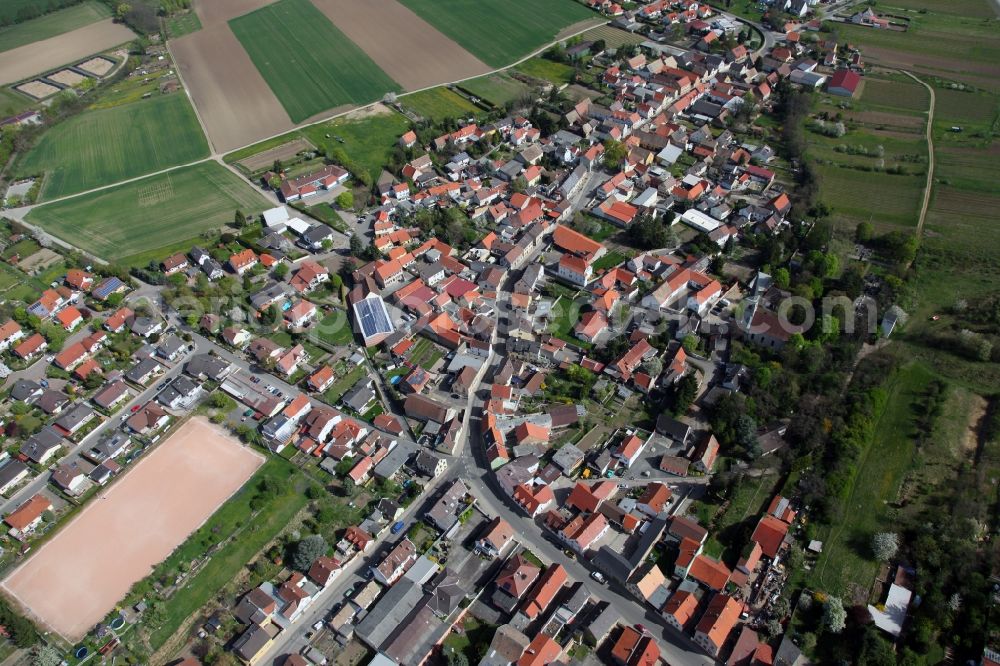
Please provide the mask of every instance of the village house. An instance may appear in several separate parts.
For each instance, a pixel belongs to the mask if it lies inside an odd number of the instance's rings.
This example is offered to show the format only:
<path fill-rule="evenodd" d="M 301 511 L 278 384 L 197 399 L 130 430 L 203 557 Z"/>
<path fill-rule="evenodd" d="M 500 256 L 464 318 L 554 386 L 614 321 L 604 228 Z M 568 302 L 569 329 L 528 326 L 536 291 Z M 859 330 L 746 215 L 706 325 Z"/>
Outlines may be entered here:
<path fill-rule="evenodd" d="M 42 522 L 43 515 L 52 510 L 52 503 L 40 493 L 34 496 L 5 517 L 4 520 L 10 528 L 8 533 L 16 539 L 24 541 Z"/>

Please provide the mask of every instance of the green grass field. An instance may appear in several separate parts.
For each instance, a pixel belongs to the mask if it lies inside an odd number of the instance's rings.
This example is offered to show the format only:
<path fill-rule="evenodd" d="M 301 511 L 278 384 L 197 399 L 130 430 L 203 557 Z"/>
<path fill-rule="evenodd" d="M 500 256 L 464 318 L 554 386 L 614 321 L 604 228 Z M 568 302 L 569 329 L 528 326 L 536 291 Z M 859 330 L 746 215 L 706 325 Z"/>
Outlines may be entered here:
<path fill-rule="evenodd" d="M 141 252 L 151 251 L 197 237 L 200 233 L 221 227 L 232 221 L 236 208 L 248 213 L 257 212 L 269 206 L 268 202 L 234 174 L 214 162 L 206 162 L 192 166 L 36 208 L 29 215 L 29 220 L 57 236 L 110 261 L 119 261 Z"/>
<path fill-rule="evenodd" d="M 820 529 L 816 538 L 824 542 L 823 552 L 810 575 L 814 587 L 836 595 L 846 594 L 855 584 L 866 592 L 879 566 L 868 551 L 871 535 L 878 531 L 891 529 L 891 503 L 896 500 L 902 481 L 914 463 L 915 444 L 911 436 L 915 415 L 913 403 L 933 379 L 933 373 L 921 364 L 910 364 L 901 369 L 888 383 L 889 399 L 885 410 L 878 419 L 874 437 L 859 463 L 848 505 L 844 506 L 842 521 Z M 954 418 L 963 419 L 963 413 Z"/>
<path fill-rule="evenodd" d="M 433 120 L 439 120 L 447 118 L 462 118 L 481 113 L 481 109 L 464 97 L 446 87 L 438 87 L 409 95 L 399 98 L 402 104 L 425 118 Z"/>
<path fill-rule="evenodd" d="M 896 175 L 829 166 L 820 166 L 822 200 L 834 209 L 834 219 L 847 225 L 853 230 L 858 222 L 870 220 L 875 224 L 911 227 L 916 225 L 920 202 L 925 180 L 924 176 Z"/>
<path fill-rule="evenodd" d="M 0 4 L 0 20 L 8 23 L 12 23 L 19 20 L 20 13 L 27 10 L 34 9 L 39 12 L 47 10 L 49 4 L 47 0 L 3 0 Z"/>
<path fill-rule="evenodd" d="M 106 109 L 86 111 L 54 126 L 44 134 L 32 150 L 18 163 L 18 172 L 27 175 L 44 171 L 46 176 L 41 195 L 43 200 L 80 192 L 177 165 L 195 161 L 208 155 L 208 145 L 188 98 L 182 92 Z"/>
<path fill-rule="evenodd" d="M 320 112 L 347 104 L 359 105 L 377 100 L 385 93 L 401 89 L 367 54 L 350 40 L 323 14 L 307 0 L 279 0 L 273 4 L 230 21 L 231 28 L 266 81 L 294 122 L 300 122 Z"/>
<path fill-rule="evenodd" d="M 313 125 L 303 129 L 302 134 L 322 151 L 340 147 L 355 161 L 364 166 L 374 178 L 380 174 L 388 156 L 398 144 L 398 138 L 409 129 L 409 122 L 400 114 L 393 112 L 367 116 L 356 120 L 340 118 L 317 125 Z"/>
<path fill-rule="evenodd" d="M 991 125 L 997 116 L 1000 99 L 997 95 L 944 89 L 937 89 L 935 93 L 936 99 L 936 120 L 949 125 L 964 122 L 975 124 Z"/>
<path fill-rule="evenodd" d="M 224 162 L 231 164 L 292 141 L 301 136 L 306 138 L 321 152 L 340 147 L 354 160 L 365 167 L 375 179 L 380 173 L 388 156 L 398 144 L 398 138 L 410 128 L 408 120 L 397 112 L 375 114 L 356 119 L 340 118 L 303 128 L 224 155 Z"/>
<path fill-rule="evenodd" d="M 571 83 L 575 74 L 575 69 L 568 65 L 539 57 L 528 60 L 518 65 L 515 69 L 531 77 L 551 82 L 556 85 L 563 85 Z"/>
<path fill-rule="evenodd" d="M 733 567 L 738 560 L 741 552 L 747 543 L 747 530 L 752 531 L 774 494 L 780 477 L 776 470 L 769 468 L 763 468 L 753 476 L 741 475 L 723 502 L 712 497 L 712 501 L 698 500 L 694 507 L 694 514 L 702 525 L 707 527 L 711 525 L 709 537 L 705 545 L 705 550 L 708 555 L 722 559 Z"/>
<path fill-rule="evenodd" d="M 878 30 L 850 24 L 837 24 L 836 31 L 839 40 L 858 45 L 869 62 L 909 68 L 913 71 L 960 80 L 996 91 L 1000 89 L 997 64 L 1000 60 L 1000 42 L 997 38 L 996 20 L 987 20 L 985 12 L 989 11 L 989 0 L 963 0 L 960 4 L 968 7 L 971 11 L 953 13 L 954 5 L 947 9 L 940 9 L 951 3 L 934 2 L 930 0 L 915 0 L 916 9 L 927 9 L 926 13 L 897 9 L 897 5 L 908 4 L 897 0 L 893 0 L 889 5 L 879 5 L 879 12 L 904 15 L 911 18 L 908 31 Z"/>
<path fill-rule="evenodd" d="M 458 85 L 462 88 L 473 95 L 495 106 L 502 107 L 508 103 L 513 102 L 529 94 L 531 90 L 527 85 L 505 74 L 493 74 L 466 81 Z"/>
<path fill-rule="evenodd" d="M 329 345 L 343 345 L 350 344 L 353 340 L 353 332 L 350 321 L 345 311 L 338 309 L 321 320 L 318 325 L 311 330 L 310 335 L 314 335 L 321 341 Z"/>
<path fill-rule="evenodd" d="M 333 207 L 328 203 L 321 203 L 310 206 L 306 208 L 306 213 L 337 230 L 343 231 L 347 231 L 347 225 Z"/>
<path fill-rule="evenodd" d="M 112 12 L 108 6 L 95 0 L 88 0 L 87 2 L 50 13 L 35 19 L 0 29 L 0 52 L 59 35 L 110 17 Z M 7 0 L 6 4 L 12 0 Z"/>
<path fill-rule="evenodd" d="M 481 60 L 495 67 L 504 66 L 555 39 L 559 32 L 570 25 L 589 19 L 595 19 L 599 16 L 575 0 L 547 0 L 543 4 L 532 0 L 401 0 L 401 2 Z"/>
<path fill-rule="evenodd" d="M 192 10 L 166 18 L 164 21 L 165 27 L 169 38 L 174 39 L 200 30 L 202 26 L 197 14 Z"/>
<path fill-rule="evenodd" d="M 353 387 L 354 384 L 367 374 L 367 369 L 365 365 L 360 365 L 355 367 L 334 382 L 324 394 L 323 399 L 332 406 L 336 406 L 344 394 Z"/>
<path fill-rule="evenodd" d="M 923 87 L 909 79 L 885 79 L 867 76 L 865 80 L 864 88 L 861 99 L 865 102 L 881 106 L 912 111 L 926 111 L 929 102 L 927 92 Z"/>
<path fill-rule="evenodd" d="M 232 534 L 239 535 L 214 554 L 207 564 L 168 600 L 164 602 L 163 621 L 150 635 L 150 642 L 155 649 L 167 641 L 188 617 L 196 612 L 236 576 L 239 571 L 272 539 L 285 528 L 307 501 L 304 491 L 305 480 L 289 462 L 276 458 L 270 458 L 236 495 L 223 505 L 216 513 L 145 580 L 136 587 L 141 589 L 156 577 L 156 572 L 168 572 L 204 554 L 207 548 Z M 251 522 L 250 500 L 266 478 L 280 489 L 278 496 L 265 503 Z"/>
<path fill-rule="evenodd" d="M 25 96 L 9 88 L 0 88 L 0 117 L 4 118 L 16 115 L 22 111 L 32 106 L 34 102 Z"/>

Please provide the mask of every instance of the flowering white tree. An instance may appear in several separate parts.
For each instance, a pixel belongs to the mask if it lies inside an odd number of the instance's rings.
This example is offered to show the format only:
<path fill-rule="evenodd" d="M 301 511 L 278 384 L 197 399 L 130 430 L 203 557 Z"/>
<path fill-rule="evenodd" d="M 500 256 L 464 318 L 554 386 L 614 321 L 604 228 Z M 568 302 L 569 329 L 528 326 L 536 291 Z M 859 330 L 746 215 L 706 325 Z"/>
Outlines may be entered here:
<path fill-rule="evenodd" d="M 884 562 L 891 560 L 895 556 L 898 551 L 899 545 L 899 538 L 897 534 L 892 532 L 879 532 L 874 535 L 872 539 L 872 550 L 877 560 Z"/>

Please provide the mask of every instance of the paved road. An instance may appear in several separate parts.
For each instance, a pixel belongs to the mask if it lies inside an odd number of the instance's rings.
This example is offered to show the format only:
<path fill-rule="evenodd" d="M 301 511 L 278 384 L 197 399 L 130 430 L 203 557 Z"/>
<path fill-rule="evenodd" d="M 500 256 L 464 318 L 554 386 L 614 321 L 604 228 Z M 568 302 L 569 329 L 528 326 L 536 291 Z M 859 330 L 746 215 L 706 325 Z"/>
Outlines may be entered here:
<path fill-rule="evenodd" d="M 662 650 L 665 661 L 673 666 L 692 666 L 715 663 L 685 635 L 665 625 L 661 614 L 648 607 L 642 606 L 618 584 L 600 585 L 589 578 L 591 569 L 581 559 L 567 557 L 563 550 L 542 536 L 541 527 L 509 503 L 481 456 L 482 444 L 478 428 L 472 427 L 469 447 L 464 448 L 457 464 L 457 472 L 478 493 L 480 509 L 489 514 L 501 516 L 511 524 L 522 542 L 545 561 L 563 565 L 572 579 L 586 582 L 596 598 L 610 603 L 620 614 L 623 621 L 630 624 L 643 623 L 656 637 Z"/>
<path fill-rule="evenodd" d="M 114 416 L 106 420 L 70 449 L 59 461 L 68 463 L 81 460 L 79 453 L 91 446 L 104 435 L 119 427 L 123 419 L 130 415 L 132 406 L 144 404 L 153 398 L 160 391 L 157 387 L 165 381 L 171 380 L 182 372 L 183 366 L 189 356 L 184 356 L 162 375 L 150 386 L 124 405 Z M 0 505 L 0 514 L 6 514 L 46 487 L 51 473 L 46 471 L 37 476 Z M 195 350 L 188 354 L 195 354 L 208 350 L 204 345 L 195 342 Z M 36 365 L 45 363 L 40 360 Z"/>
<path fill-rule="evenodd" d="M 482 417 L 481 407 L 473 404 L 473 398 L 479 387 L 479 383 L 471 390 L 466 419 L 468 436 L 464 438 L 453 469 L 457 475 L 468 483 L 479 499 L 479 506 L 487 515 L 504 517 L 514 528 L 520 541 L 548 562 L 562 564 L 573 579 L 586 582 L 597 598 L 612 604 L 625 622 L 632 624 L 642 623 L 655 634 L 663 651 L 664 659 L 672 666 L 694 666 L 714 663 L 687 636 L 665 625 L 660 614 L 652 609 L 641 605 L 619 585 L 599 585 L 590 578 L 591 569 L 580 560 L 567 557 L 561 547 L 555 545 L 543 536 L 541 527 L 512 505 L 500 487 L 484 456 L 485 448 L 479 424 Z M 520 276 L 521 271 L 512 271 L 498 292 L 498 336 L 503 327 L 513 285 Z M 490 358 L 491 366 L 484 376 L 489 376 L 504 360 L 501 347 L 495 334 Z M 531 265 L 540 251 L 539 247 L 523 265 Z"/>
<path fill-rule="evenodd" d="M 287 654 L 300 653 L 310 642 L 305 636 L 316 622 L 323 621 L 335 606 L 343 599 L 346 592 L 359 582 L 365 580 L 360 574 L 369 565 L 376 564 L 387 543 L 395 541 L 402 537 L 392 535 L 387 529 L 385 534 L 375 542 L 367 554 L 356 557 L 345 567 L 339 577 L 316 598 L 304 615 L 295 622 L 289 629 L 282 632 L 260 659 L 259 663 L 280 666 Z M 442 484 L 457 477 L 454 468 L 428 483 L 422 496 L 407 508 L 399 519 L 409 523 L 418 513 L 424 509 L 429 499 L 433 497 Z"/>

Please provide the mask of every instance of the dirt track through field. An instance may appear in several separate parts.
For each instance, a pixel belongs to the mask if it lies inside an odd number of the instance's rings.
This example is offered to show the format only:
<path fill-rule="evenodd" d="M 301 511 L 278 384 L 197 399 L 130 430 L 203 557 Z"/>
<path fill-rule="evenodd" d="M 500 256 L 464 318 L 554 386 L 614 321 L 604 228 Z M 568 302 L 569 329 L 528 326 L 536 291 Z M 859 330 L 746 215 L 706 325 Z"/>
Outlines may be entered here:
<path fill-rule="evenodd" d="M 417 90 L 447 82 L 477 76 L 492 71 L 489 67 L 406 7 L 395 0 L 313 0 L 313 4 L 356 44 L 368 54 L 382 70 L 406 90 Z"/>
<path fill-rule="evenodd" d="M 109 18 L 51 38 L 36 42 L 0 53 L 0 85 L 12 83 L 76 61 L 131 40 L 135 37 L 134 33 L 123 25 L 115 23 Z"/>
<path fill-rule="evenodd" d="M 935 158 L 933 138 L 933 128 L 935 108 L 935 91 L 932 87 L 907 70 L 900 70 L 914 81 L 924 86 L 929 94 L 929 104 L 927 112 L 925 135 L 928 153 L 928 167 L 916 232 L 917 238 L 921 237 L 930 201 L 934 180 Z"/>
<path fill-rule="evenodd" d="M 226 152 L 293 128 L 294 124 L 226 23 L 220 23 L 168 43 L 181 77 L 205 127 L 214 152 Z"/>
<path fill-rule="evenodd" d="M 109 488 L 100 491 L 74 519 L 1 583 L 3 589 L 46 626 L 72 642 L 80 639 L 123 598 L 134 583 L 149 575 L 153 566 L 162 561 L 248 480 L 262 463 L 264 458 L 203 418 L 193 418 Z"/>

